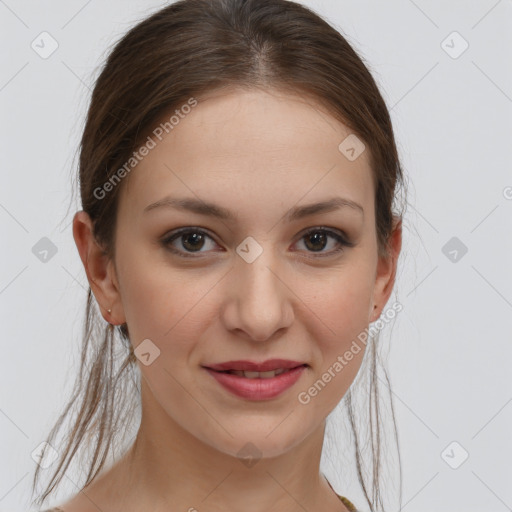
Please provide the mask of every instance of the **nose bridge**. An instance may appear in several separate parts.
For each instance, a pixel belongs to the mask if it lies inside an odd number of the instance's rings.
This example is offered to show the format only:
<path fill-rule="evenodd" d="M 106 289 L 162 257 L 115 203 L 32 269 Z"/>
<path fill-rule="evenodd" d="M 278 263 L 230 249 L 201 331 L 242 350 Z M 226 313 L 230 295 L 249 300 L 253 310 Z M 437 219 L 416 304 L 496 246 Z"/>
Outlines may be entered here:
<path fill-rule="evenodd" d="M 231 284 L 235 303 L 231 305 L 230 327 L 244 330 L 250 338 L 259 341 L 263 341 L 271 337 L 274 332 L 290 324 L 293 316 L 287 287 L 283 284 L 284 278 L 279 276 L 283 268 L 271 247 L 270 240 L 265 244 L 259 243 L 257 248 L 254 239 L 241 244 L 237 251 L 241 255 L 235 266 Z M 254 260 L 255 251 L 259 252 Z M 239 251 L 246 249 L 245 253 Z"/>

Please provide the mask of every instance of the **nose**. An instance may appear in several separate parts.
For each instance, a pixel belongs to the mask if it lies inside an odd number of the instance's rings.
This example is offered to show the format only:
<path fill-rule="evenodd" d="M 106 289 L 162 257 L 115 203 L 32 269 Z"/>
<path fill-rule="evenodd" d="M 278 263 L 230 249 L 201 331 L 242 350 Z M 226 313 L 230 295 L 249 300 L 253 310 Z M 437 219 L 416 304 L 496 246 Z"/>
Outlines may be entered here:
<path fill-rule="evenodd" d="M 290 326 L 294 318 L 292 299 L 293 293 L 287 285 L 283 271 L 270 256 L 270 250 L 265 250 L 253 263 L 248 263 L 241 258 L 235 265 L 226 284 L 228 291 L 228 298 L 222 310 L 221 316 L 226 328 L 231 331 L 238 331 L 251 340 L 261 342 L 272 338 L 275 333 Z"/>

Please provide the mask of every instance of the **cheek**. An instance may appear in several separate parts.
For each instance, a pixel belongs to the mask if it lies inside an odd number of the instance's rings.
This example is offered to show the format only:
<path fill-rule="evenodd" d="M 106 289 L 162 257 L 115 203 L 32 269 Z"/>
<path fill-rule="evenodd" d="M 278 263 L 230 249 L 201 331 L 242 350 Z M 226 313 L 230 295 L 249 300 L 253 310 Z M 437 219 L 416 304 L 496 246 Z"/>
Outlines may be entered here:
<path fill-rule="evenodd" d="M 138 255 L 134 253 L 123 257 L 119 261 L 121 292 L 123 307 L 134 345 L 146 338 L 153 339 L 158 343 L 170 338 L 180 338 L 175 334 L 184 329 L 193 327 L 193 325 L 187 325 L 197 308 L 202 309 L 203 300 L 215 283 L 215 276 L 205 274 L 201 277 L 191 275 L 194 271 L 180 271 L 172 268 L 171 265 L 146 255 Z"/>
<path fill-rule="evenodd" d="M 329 328 L 329 339 L 336 345 L 350 337 L 355 336 L 368 325 L 368 313 L 371 295 L 363 290 L 345 288 L 336 293 L 331 293 L 322 298 L 317 305 L 320 317 Z"/>
<path fill-rule="evenodd" d="M 330 280 L 328 284 L 309 297 L 307 304 L 312 313 L 309 315 L 315 327 L 309 326 L 315 333 L 315 346 L 319 366 L 315 372 L 316 378 L 320 378 L 325 384 L 327 390 L 316 404 L 320 407 L 320 402 L 334 406 L 344 395 L 355 378 L 360 368 L 366 348 L 365 337 L 369 324 L 369 309 L 372 297 L 372 287 L 369 277 L 371 273 L 367 269 L 352 267 L 350 272 L 345 270 Z"/>
<path fill-rule="evenodd" d="M 349 338 L 358 334 L 368 326 L 369 320 L 369 309 L 372 297 L 372 287 L 368 276 L 369 272 L 363 271 L 359 272 L 355 268 L 353 271 L 340 273 L 337 278 L 333 276 L 326 285 L 316 289 L 316 293 L 308 295 L 308 300 L 303 302 L 316 314 L 318 324 L 322 325 L 327 334 L 326 341 L 329 345 L 338 345 Z"/>

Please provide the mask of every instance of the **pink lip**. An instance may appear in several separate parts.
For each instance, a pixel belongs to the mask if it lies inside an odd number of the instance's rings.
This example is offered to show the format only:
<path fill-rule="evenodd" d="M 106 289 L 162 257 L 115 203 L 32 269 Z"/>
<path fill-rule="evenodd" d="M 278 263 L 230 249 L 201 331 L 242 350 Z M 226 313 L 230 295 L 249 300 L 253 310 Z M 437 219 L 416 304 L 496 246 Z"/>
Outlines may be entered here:
<path fill-rule="evenodd" d="M 273 378 L 263 379 L 258 378 L 252 379 L 218 371 L 205 367 L 206 370 L 225 388 L 232 393 L 239 397 L 251 400 L 266 400 L 276 397 L 295 384 L 307 366 L 303 365 L 294 368 Z M 264 370 L 246 370 L 249 371 L 266 371 Z M 277 369 L 275 365 L 272 369 Z"/>
<path fill-rule="evenodd" d="M 263 372 L 282 368 L 289 369 L 304 365 L 304 362 L 282 359 L 270 359 L 260 363 L 248 360 L 238 360 L 230 361 L 218 364 L 212 364 L 204 365 L 204 367 L 219 371 L 234 370 L 254 371 Z"/>

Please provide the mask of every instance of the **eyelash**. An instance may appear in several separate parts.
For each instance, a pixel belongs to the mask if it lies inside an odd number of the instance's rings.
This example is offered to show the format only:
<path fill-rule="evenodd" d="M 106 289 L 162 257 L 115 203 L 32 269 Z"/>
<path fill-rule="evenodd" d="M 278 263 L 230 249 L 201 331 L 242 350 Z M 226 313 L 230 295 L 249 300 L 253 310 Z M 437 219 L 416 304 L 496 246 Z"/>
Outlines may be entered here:
<path fill-rule="evenodd" d="M 182 228 L 165 237 L 161 242 L 164 248 L 177 255 L 180 257 L 189 258 L 199 258 L 194 254 L 199 254 L 202 252 L 192 253 L 185 253 L 172 247 L 170 244 L 175 240 L 186 234 L 197 233 L 204 235 L 213 240 L 213 238 L 205 231 L 199 228 L 188 227 L 186 228 Z M 345 250 L 345 247 L 353 247 L 355 244 L 351 242 L 336 232 L 323 227 L 316 227 L 310 229 L 302 235 L 299 241 L 308 236 L 314 233 L 321 233 L 333 237 L 341 247 L 326 253 L 316 253 L 313 251 L 307 251 L 315 254 L 314 258 L 332 256 Z"/>

